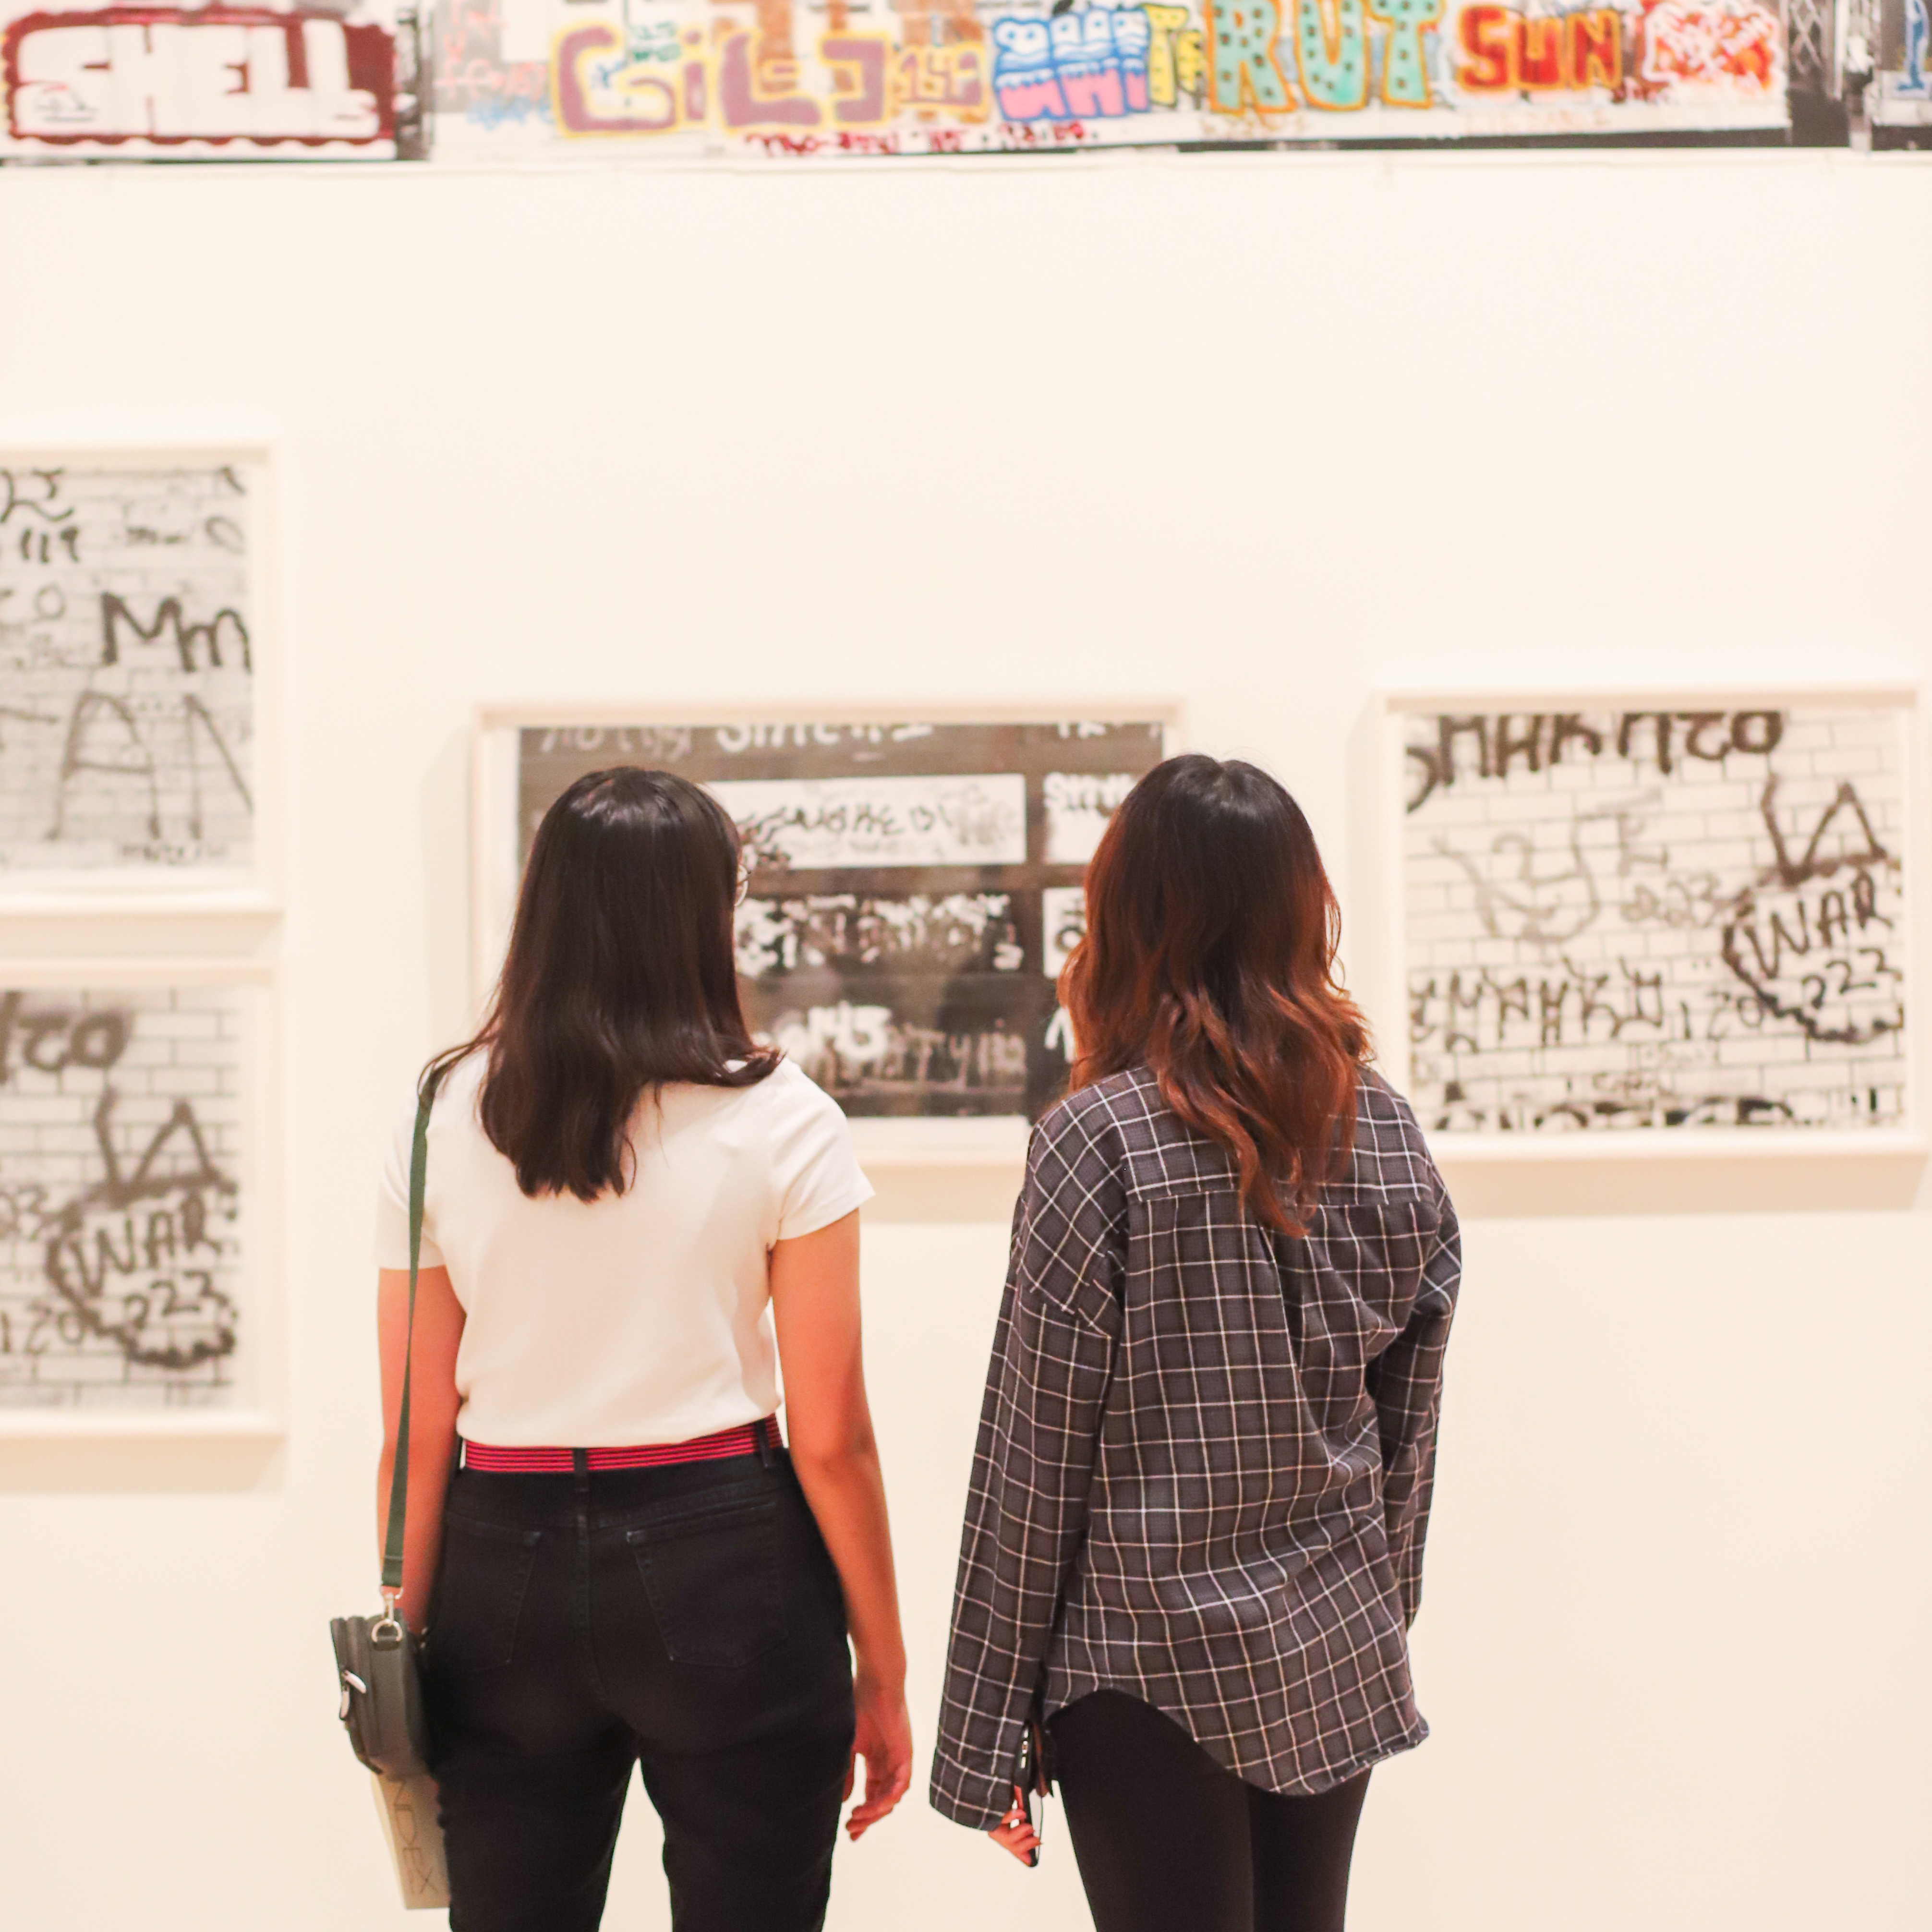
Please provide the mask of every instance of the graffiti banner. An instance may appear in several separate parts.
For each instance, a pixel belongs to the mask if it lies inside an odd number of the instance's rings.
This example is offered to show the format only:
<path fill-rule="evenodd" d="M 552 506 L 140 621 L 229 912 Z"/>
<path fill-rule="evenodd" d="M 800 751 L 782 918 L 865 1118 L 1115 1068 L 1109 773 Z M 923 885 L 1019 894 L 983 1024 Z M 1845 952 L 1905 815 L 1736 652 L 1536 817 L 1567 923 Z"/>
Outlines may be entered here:
<path fill-rule="evenodd" d="M 276 8 L 255 5 L 165 6 L 72 4 L 0 8 L 0 79 L 6 99 L 0 158 L 291 160 L 400 158 L 422 152 L 413 16 L 359 4 Z"/>
<path fill-rule="evenodd" d="M 438 154 L 529 158 L 579 150 L 691 156 L 913 155 L 1129 146 L 1636 136 L 1741 136 L 1789 124 L 1783 14 L 1760 0 L 1638 0 L 1629 5 L 1505 5 L 1492 0 L 1174 0 L 1174 4 L 1069 4 L 1067 0 L 899 0 L 896 5 L 733 0 L 442 0 L 434 94 Z"/>

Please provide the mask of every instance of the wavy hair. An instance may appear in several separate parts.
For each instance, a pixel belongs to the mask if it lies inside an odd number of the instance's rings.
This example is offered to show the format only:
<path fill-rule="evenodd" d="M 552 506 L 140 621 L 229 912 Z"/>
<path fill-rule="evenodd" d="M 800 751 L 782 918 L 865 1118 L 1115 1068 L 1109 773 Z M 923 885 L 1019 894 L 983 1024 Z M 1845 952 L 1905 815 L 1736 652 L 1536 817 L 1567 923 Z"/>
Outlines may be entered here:
<path fill-rule="evenodd" d="M 477 1049 L 488 1051 L 478 1115 L 488 1139 L 512 1162 L 525 1195 L 568 1192 L 586 1202 L 626 1189 L 632 1177 L 631 1120 L 644 1090 L 672 1082 L 742 1088 L 767 1077 L 782 1055 L 754 1042 L 743 1016 L 734 955 L 733 921 L 740 872 L 740 833 L 716 798 L 698 785 L 671 773 L 624 766 L 579 778 L 552 804 L 538 826 L 524 878 L 505 963 L 483 1027 L 473 1038 L 430 1063 L 425 1081 Z"/>
<path fill-rule="evenodd" d="M 1306 819 L 1285 788 L 1253 764 L 1194 754 L 1168 759 L 1143 778 L 1114 814 L 1086 873 L 1087 928 L 1061 971 L 1059 991 L 1075 1034 L 1074 1089 L 1142 1064 L 1154 1072 L 1166 1103 L 1233 1156 L 1244 1207 L 1259 1221 L 1287 1234 L 1300 1235 L 1323 1184 L 1345 1171 L 1352 1146 L 1360 1070 L 1372 1052 L 1366 1024 L 1336 975 L 1340 911 Z"/>

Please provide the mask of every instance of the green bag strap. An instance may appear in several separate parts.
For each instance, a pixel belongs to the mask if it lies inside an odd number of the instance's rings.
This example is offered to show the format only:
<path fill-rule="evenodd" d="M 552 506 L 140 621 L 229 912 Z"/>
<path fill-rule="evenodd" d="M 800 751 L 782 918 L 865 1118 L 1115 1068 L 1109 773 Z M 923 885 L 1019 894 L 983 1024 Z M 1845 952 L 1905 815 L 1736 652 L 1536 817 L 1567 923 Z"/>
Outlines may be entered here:
<path fill-rule="evenodd" d="M 434 1069 L 421 1085 L 412 1135 L 409 1202 L 410 1287 L 405 1361 L 382 1569 L 382 1588 L 386 1601 L 402 1587 L 410 1450 L 414 1311 L 416 1300 L 425 1189 L 428 1129 L 436 1092 L 443 1069 Z"/>

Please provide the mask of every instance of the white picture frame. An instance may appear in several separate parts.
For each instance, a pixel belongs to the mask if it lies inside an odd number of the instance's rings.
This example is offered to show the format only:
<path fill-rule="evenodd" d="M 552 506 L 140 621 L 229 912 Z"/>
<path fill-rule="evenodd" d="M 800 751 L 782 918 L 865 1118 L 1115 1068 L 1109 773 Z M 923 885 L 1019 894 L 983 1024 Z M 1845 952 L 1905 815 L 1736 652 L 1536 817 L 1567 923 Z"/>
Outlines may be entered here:
<path fill-rule="evenodd" d="M 1758 1157 L 1923 1156 L 1928 1150 L 1925 1078 L 1928 895 L 1918 886 L 1916 867 L 1927 848 L 1924 701 L 1916 687 L 1900 682 L 1771 683 L 1762 685 L 1400 688 L 1378 693 L 1372 712 L 1373 813 L 1365 902 L 1372 966 L 1364 978 L 1384 1066 L 1396 1087 L 1410 1096 L 1439 1156 L 1459 1162 Z M 1436 1117 L 1430 1091 L 1418 1092 L 1417 1038 L 1427 1039 L 1434 1027 L 1429 1007 L 1412 1006 L 1426 962 L 1418 960 L 1411 913 L 1407 832 L 1417 758 L 1426 778 L 1442 762 L 1408 752 L 1405 734 L 1418 716 L 1468 718 L 1670 715 L 1677 718 L 1792 712 L 1874 713 L 1895 721 L 1900 758 L 1897 862 L 1904 907 L 1899 917 L 1906 957 L 1895 991 L 1902 1004 L 1899 1118 L 1870 1126 L 1649 1124 L 1546 1130 L 1460 1127 Z M 1510 836 L 1507 817 L 1492 817 L 1483 826 Z M 1517 854 L 1526 868 L 1533 862 L 1526 844 Z"/>
<path fill-rule="evenodd" d="M 0 918 L 45 914 L 176 917 L 199 914 L 272 916 L 280 910 L 284 819 L 284 669 L 281 640 L 276 452 L 266 440 L 227 439 L 202 442 L 0 442 L 0 547 L 52 534 L 32 504 L 20 502 L 15 480 L 62 472 L 236 471 L 246 487 L 219 512 L 239 535 L 246 572 L 245 645 L 250 668 L 249 756 L 242 776 L 204 712 L 190 724 L 184 706 L 181 728 L 199 812 L 200 774 L 205 770 L 212 792 L 226 784 L 245 789 L 252 825 L 246 864 L 136 862 L 0 867 Z M 164 585 L 176 530 L 154 531 L 156 584 Z M 149 643 L 164 622 L 152 608 L 144 628 L 137 610 L 126 636 Z M 215 649 L 234 649 L 236 635 L 216 622 Z M 80 735 L 71 711 L 64 719 L 66 754 Z M 181 649 L 184 617 L 192 628 L 192 613 L 175 616 L 171 634 Z M 60 759 L 62 805 L 67 803 L 68 758 Z M 37 721 L 2 720 L 16 730 L 40 728 Z M 62 730 L 58 704 L 44 721 Z M 167 602 L 166 588 L 156 590 L 157 608 Z M 164 821 L 157 842 L 177 827 Z M 152 778 L 158 818 L 160 779 Z M 151 775 L 157 754 L 147 749 Z M 128 772 L 144 776 L 131 761 Z"/>
<path fill-rule="evenodd" d="M 614 732 L 718 727 L 835 727 L 908 722 L 947 725 L 1158 724 L 1163 757 L 1181 749 L 1184 708 L 1174 697 L 1114 698 L 990 704 L 748 704 L 740 700 L 710 704 L 496 703 L 481 706 L 474 715 L 472 766 L 471 958 L 472 1001 L 480 1012 L 496 980 L 520 883 L 519 734 L 525 729 Z M 851 1127 L 862 1162 L 868 1168 L 1018 1169 L 1030 1130 L 1024 1114 L 975 1118 L 854 1118 Z M 623 752 L 614 743 L 614 758 L 622 762 Z"/>
<path fill-rule="evenodd" d="M 159 1383 L 153 1403 L 40 1405 L 0 1400 L 0 1447 L 10 1442 L 273 1441 L 286 1436 L 286 1331 L 282 1125 L 284 1018 L 281 974 L 272 958 L 166 957 L 121 953 L 88 957 L 20 955 L 0 958 L 0 986 L 11 990 L 122 992 L 212 988 L 234 991 L 242 1018 L 236 1146 L 221 1155 L 239 1198 L 241 1250 L 234 1298 L 237 1338 L 231 1395 L 218 1402 L 172 1403 Z M 6 1154 L 0 1151 L 0 1184 L 6 1178 Z M 22 1346 L 22 1336 L 8 1336 L 10 1347 Z"/>

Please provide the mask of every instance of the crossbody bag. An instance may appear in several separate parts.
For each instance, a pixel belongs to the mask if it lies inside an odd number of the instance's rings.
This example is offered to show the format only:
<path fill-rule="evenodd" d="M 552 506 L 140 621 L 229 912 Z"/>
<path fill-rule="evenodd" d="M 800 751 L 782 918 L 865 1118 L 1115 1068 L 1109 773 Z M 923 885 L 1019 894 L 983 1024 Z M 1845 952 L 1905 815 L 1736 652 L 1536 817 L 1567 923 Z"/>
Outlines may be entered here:
<path fill-rule="evenodd" d="M 332 1618 L 330 1627 L 340 1691 L 338 1712 L 356 1757 L 375 1775 L 378 1804 L 406 1906 L 428 1908 L 448 1904 L 448 1891 L 434 1784 L 428 1769 L 429 1738 L 422 1686 L 420 1646 L 396 1608 L 403 1581 L 410 1460 L 413 1330 L 423 1221 L 428 1124 L 437 1081 L 433 1073 L 420 1088 L 412 1141 L 409 1210 L 410 1287 L 404 1368 L 381 1572 L 382 1610 L 376 1615 Z"/>

